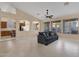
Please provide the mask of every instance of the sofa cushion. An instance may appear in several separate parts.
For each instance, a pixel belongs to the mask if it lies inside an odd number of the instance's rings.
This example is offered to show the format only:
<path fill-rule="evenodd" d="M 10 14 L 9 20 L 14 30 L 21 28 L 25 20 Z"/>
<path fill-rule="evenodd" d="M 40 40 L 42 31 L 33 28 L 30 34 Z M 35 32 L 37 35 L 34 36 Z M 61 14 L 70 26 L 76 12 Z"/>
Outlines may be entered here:
<path fill-rule="evenodd" d="M 44 32 L 43 34 L 46 38 L 49 37 L 48 33 Z"/>

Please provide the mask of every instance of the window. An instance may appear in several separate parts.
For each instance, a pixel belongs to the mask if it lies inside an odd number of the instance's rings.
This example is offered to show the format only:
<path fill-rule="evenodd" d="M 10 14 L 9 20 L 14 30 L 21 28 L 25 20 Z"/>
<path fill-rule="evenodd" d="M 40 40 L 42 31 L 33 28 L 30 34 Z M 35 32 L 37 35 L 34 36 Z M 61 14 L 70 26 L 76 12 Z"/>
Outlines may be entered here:
<path fill-rule="evenodd" d="M 72 21 L 71 24 L 71 33 L 73 34 L 77 34 L 78 32 L 78 21 L 76 20 L 77 21 Z"/>
<path fill-rule="evenodd" d="M 59 32 L 61 32 L 61 25 L 60 21 L 54 21 L 56 22 L 52 22 L 52 31 Z"/>
<path fill-rule="evenodd" d="M 49 31 L 50 29 L 49 24 L 50 26 L 50 22 L 45 22 L 44 25 L 44 31 Z"/>
<path fill-rule="evenodd" d="M 64 21 L 64 33 L 69 34 L 78 34 L 78 20 L 76 19 L 72 19 L 68 21 L 66 21 L 68 20 Z"/>
<path fill-rule="evenodd" d="M 11 20 L 8 20 L 7 23 L 7 28 L 15 28 L 16 26 L 16 25 L 15 21 Z"/>

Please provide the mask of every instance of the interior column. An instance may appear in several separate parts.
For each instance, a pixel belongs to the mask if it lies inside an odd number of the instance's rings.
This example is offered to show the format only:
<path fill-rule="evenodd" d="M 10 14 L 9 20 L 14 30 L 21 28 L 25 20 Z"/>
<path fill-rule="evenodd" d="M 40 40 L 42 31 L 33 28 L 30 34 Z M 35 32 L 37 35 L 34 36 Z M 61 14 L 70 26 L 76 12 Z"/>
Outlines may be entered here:
<path fill-rule="evenodd" d="M 64 27 L 63 26 L 64 24 L 62 19 L 61 21 L 61 33 L 65 32 L 64 31 Z"/>

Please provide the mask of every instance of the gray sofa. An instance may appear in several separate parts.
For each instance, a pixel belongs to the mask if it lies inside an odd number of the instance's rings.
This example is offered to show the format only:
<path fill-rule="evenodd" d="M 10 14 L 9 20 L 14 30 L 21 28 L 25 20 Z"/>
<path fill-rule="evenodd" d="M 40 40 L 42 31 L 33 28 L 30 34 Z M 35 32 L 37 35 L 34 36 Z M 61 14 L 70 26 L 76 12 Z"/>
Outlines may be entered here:
<path fill-rule="evenodd" d="M 57 40 L 58 40 L 58 35 L 55 33 L 51 31 L 47 31 L 49 32 L 39 32 L 38 37 L 38 43 L 40 43 L 46 45 L 47 45 Z"/>

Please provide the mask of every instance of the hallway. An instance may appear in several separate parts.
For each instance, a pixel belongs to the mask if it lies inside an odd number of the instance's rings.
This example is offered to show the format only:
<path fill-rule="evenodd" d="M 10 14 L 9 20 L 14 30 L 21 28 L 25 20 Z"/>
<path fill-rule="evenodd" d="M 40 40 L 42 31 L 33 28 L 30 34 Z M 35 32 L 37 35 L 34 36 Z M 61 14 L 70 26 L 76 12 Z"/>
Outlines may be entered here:
<path fill-rule="evenodd" d="M 73 40 L 67 40 L 66 38 L 66 40 L 62 38 L 59 38 L 59 40 L 52 43 L 47 46 L 41 45 L 43 44 L 38 44 L 36 38 L 17 38 L 19 39 L 14 40 L 16 39 L 12 40 L 4 41 L 0 42 L 0 56 L 3 57 L 53 57 L 51 56 L 56 57 L 67 57 L 65 56 L 70 57 L 72 57 L 79 56 L 79 41 Z"/>

